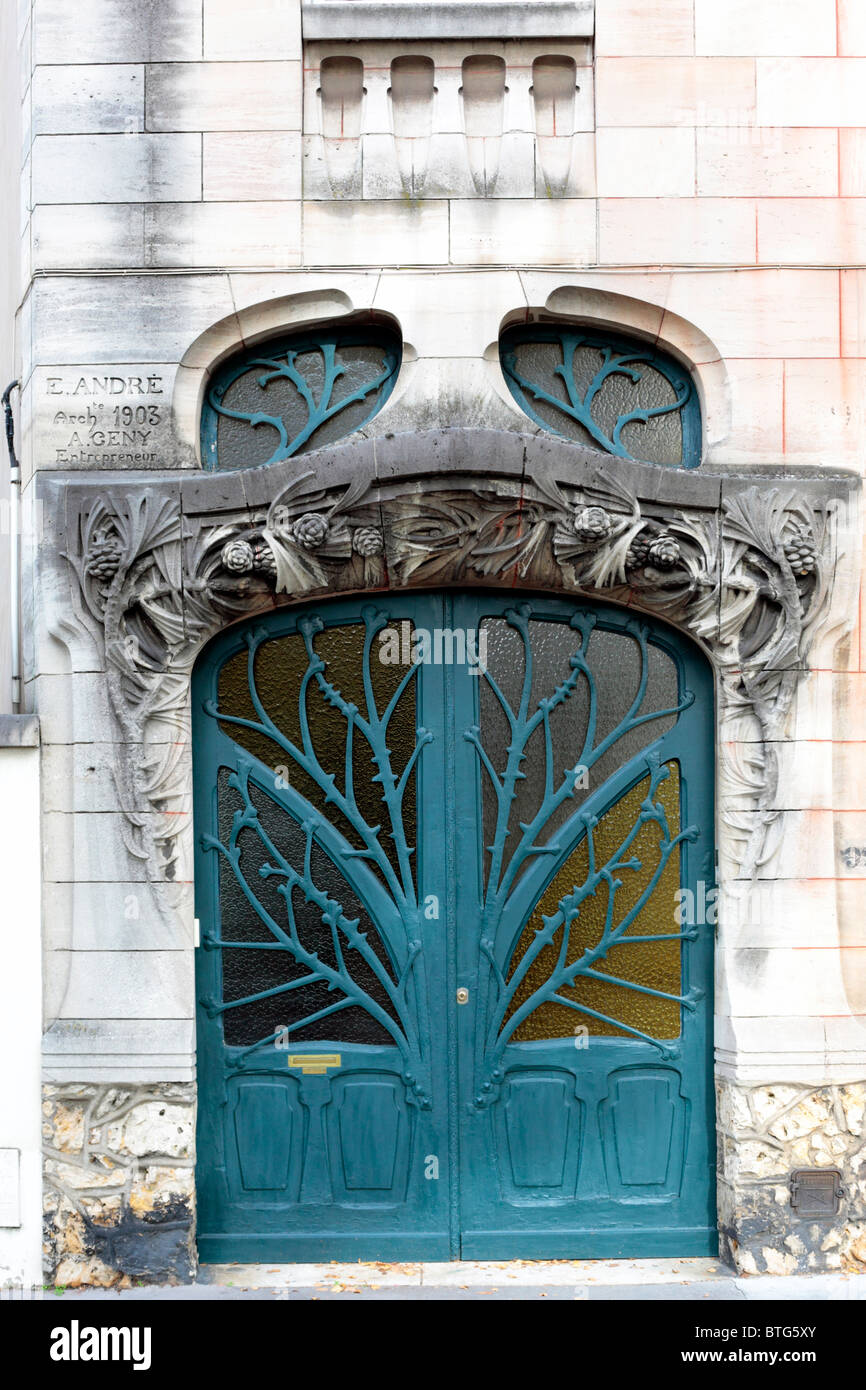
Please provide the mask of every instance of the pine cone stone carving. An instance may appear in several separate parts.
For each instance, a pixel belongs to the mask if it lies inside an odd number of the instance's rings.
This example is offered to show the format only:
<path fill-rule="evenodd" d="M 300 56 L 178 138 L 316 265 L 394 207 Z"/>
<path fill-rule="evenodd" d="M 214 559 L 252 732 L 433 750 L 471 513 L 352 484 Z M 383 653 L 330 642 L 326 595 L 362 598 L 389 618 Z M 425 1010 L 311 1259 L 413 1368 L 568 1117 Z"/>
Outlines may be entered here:
<path fill-rule="evenodd" d="M 318 549 L 325 541 L 328 531 L 328 524 L 326 518 L 317 513 L 305 513 L 294 521 L 291 529 L 292 539 L 306 550 L 312 551 Z"/>
<path fill-rule="evenodd" d="M 253 566 L 255 571 L 275 577 L 277 572 L 276 561 L 269 545 L 264 541 L 258 541 L 253 546 Z"/>
<path fill-rule="evenodd" d="M 671 569 L 676 565 L 680 557 L 680 549 L 677 540 L 668 533 L 664 532 L 651 540 L 648 547 L 648 562 L 658 569 Z"/>
<path fill-rule="evenodd" d="M 785 556 L 794 573 L 798 575 L 807 575 L 815 572 L 818 560 L 817 550 L 810 534 L 804 527 L 796 526 L 783 546 Z"/>
<path fill-rule="evenodd" d="M 352 543 L 354 551 L 365 558 L 375 557 L 383 553 L 384 547 L 384 539 L 381 531 L 374 527 L 359 527 L 353 532 Z"/>
<path fill-rule="evenodd" d="M 649 552 L 649 538 L 643 533 L 638 533 L 630 543 L 626 556 L 626 565 L 630 568 L 640 568 L 648 562 Z"/>
<path fill-rule="evenodd" d="M 107 538 L 95 542 L 91 548 L 86 561 L 86 573 L 91 577 L 101 582 L 110 582 L 116 574 L 122 557 L 122 546 L 117 538 Z"/>
<path fill-rule="evenodd" d="M 254 566 L 254 553 L 253 548 L 248 542 L 241 540 L 231 540 L 226 543 L 221 552 L 221 562 L 224 567 L 233 573 L 240 574 L 251 572 Z"/>
<path fill-rule="evenodd" d="M 611 519 L 607 512 L 601 506 L 586 506 L 577 511 L 574 518 L 574 528 L 580 540 L 592 544 L 600 544 L 608 538 L 612 529 Z"/>

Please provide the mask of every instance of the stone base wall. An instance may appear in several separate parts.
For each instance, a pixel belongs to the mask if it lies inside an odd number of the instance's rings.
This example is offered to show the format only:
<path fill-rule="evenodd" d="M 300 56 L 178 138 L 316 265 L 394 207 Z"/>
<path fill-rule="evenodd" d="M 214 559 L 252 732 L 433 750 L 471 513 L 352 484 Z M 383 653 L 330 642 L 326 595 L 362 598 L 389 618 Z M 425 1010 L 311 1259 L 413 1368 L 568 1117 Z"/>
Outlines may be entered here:
<path fill-rule="evenodd" d="M 129 1286 L 134 1283 L 181 1283 L 195 1278 L 195 1087 L 190 1083 L 160 1083 L 145 1086 L 47 1085 L 43 1090 L 45 1271 L 48 1280 L 59 1285 Z M 748 1086 L 720 1079 L 717 1083 L 719 1179 L 718 1190 L 721 1255 L 742 1274 L 791 1274 L 838 1270 L 866 1273 L 866 1082 L 818 1088 L 790 1083 Z M 844 1193 L 837 1216 L 821 1219 L 799 1216 L 791 1207 L 790 1172 L 800 1168 L 839 1168 Z"/>
<path fill-rule="evenodd" d="M 721 1253 L 741 1274 L 787 1274 L 842 1270 L 866 1273 L 866 1082 L 821 1088 L 792 1084 L 746 1086 L 719 1079 L 717 1083 L 718 1144 L 718 1192 Z M 791 1208 L 790 1171 L 798 1168 L 839 1168 L 844 1193 L 836 1216 L 818 1219 L 799 1215 Z"/>
<path fill-rule="evenodd" d="M 45 1160 L 44 1209 L 44 1254 L 47 1280 L 61 1286 L 91 1285 L 127 1287 L 136 1282 L 180 1283 L 193 1279 L 196 1271 L 194 1142 L 195 1130 L 195 1088 L 192 1084 L 164 1083 L 142 1086 L 46 1085 L 43 1090 L 43 1133 Z"/>

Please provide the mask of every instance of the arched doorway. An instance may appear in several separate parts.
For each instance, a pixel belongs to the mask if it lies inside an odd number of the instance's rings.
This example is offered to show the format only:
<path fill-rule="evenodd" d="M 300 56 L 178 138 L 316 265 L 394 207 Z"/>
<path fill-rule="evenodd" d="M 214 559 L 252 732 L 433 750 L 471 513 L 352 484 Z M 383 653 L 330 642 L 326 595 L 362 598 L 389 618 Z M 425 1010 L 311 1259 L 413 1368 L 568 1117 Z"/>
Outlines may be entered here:
<path fill-rule="evenodd" d="M 229 629 L 206 648 L 193 680 L 197 860 L 199 1064 L 198 1206 L 200 1252 L 204 1260 L 539 1258 L 712 1253 L 716 1242 L 712 1083 L 713 694 L 710 668 L 696 647 L 665 625 L 608 605 L 475 590 L 468 593 L 377 595 L 283 610 Z"/>

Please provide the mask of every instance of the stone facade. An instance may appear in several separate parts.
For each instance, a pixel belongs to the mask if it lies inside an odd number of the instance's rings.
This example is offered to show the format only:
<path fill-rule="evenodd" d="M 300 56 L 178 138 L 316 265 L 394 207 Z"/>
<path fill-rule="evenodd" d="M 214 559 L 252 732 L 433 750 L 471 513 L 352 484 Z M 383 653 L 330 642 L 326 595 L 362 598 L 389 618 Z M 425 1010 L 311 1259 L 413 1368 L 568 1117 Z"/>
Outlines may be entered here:
<path fill-rule="evenodd" d="M 866 1084 L 814 1088 L 792 1084 L 741 1086 L 720 1080 L 717 1088 L 719 1188 L 719 1222 L 722 1253 L 741 1274 L 788 1274 L 832 1270 L 866 1273 Z M 804 1168 L 840 1170 L 839 1214 L 817 1217 L 798 1214 L 791 1206 L 790 1172 Z"/>
<path fill-rule="evenodd" d="M 139 1282 L 186 1282 L 196 1269 L 194 1234 L 195 1204 L 194 1165 L 195 1089 L 186 1083 L 142 1086 L 46 1085 L 43 1092 L 43 1137 L 45 1157 L 44 1254 L 46 1275 L 52 1283 L 64 1286 L 93 1285 L 126 1287 Z"/>
<path fill-rule="evenodd" d="M 236 617 L 323 595 L 438 583 L 542 588 L 633 604 L 691 632 L 714 662 L 718 693 L 719 911 L 715 1031 L 721 1153 L 719 1207 L 724 1252 L 745 1273 L 863 1265 L 862 1090 L 866 1073 L 866 656 L 861 625 L 862 463 L 866 441 L 866 250 L 861 209 L 866 186 L 866 28 L 858 0 L 791 0 L 780 27 L 776 0 L 595 0 L 390 5 L 386 35 L 374 4 L 257 0 L 242 13 L 228 0 L 25 0 L 19 7 L 21 235 L 15 284 L 18 445 L 24 473 L 23 707 L 41 720 L 47 1261 L 61 1283 L 188 1278 L 194 1265 L 194 954 L 189 676 L 202 645 Z M 202 472 L 200 408 L 209 377 L 235 349 L 305 325 L 346 321 L 395 323 L 404 344 L 400 374 L 386 407 L 351 441 L 272 468 L 217 475 Z M 497 344 L 504 327 L 541 320 L 573 321 L 630 334 L 671 354 L 695 380 L 703 415 L 702 468 L 688 473 L 617 461 L 556 440 L 522 412 L 502 379 Z M 785 1195 L 792 1166 L 839 1166 L 845 1193 L 838 1219 L 826 1225 L 796 1219 Z M 639 534 L 676 542 L 669 572 L 633 562 Z M 582 544 L 577 518 L 587 506 L 605 510 L 604 543 Z M 515 542 L 498 567 L 485 557 L 483 527 L 501 527 Z M 298 546 L 293 524 L 311 513 L 322 522 L 319 547 Z M 160 640 L 142 649 L 131 613 L 147 604 Z M 808 577 L 789 560 L 807 546 Z"/>

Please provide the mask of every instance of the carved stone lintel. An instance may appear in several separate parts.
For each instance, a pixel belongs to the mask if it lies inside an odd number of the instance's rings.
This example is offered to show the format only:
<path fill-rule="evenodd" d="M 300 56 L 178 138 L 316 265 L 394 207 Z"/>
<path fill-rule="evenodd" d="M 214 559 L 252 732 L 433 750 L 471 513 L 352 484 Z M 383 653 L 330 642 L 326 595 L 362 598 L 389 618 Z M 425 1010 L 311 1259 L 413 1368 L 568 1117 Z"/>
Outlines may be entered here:
<path fill-rule="evenodd" d="M 571 594 L 626 604 L 670 621 L 698 640 L 717 667 L 720 718 L 752 721 L 758 735 L 748 757 L 728 760 L 726 815 L 741 878 L 751 879 L 762 862 L 775 811 L 775 746 L 798 682 L 807 670 L 814 635 L 827 614 L 838 551 L 836 512 L 857 484 L 851 474 L 829 474 L 810 484 L 779 478 L 686 473 L 612 459 L 551 438 L 502 436 L 488 431 L 455 430 L 350 443 L 265 469 L 164 483 L 153 475 L 114 488 L 77 481 L 66 486 L 67 557 L 74 579 L 74 608 L 104 655 L 111 707 L 121 735 L 117 784 L 129 828 L 129 848 L 171 878 L 176 870 L 176 818 L 161 811 L 176 790 L 177 762 L 142 757 L 152 722 L 186 718 L 191 667 L 204 643 L 229 622 L 276 605 L 370 590 L 482 585 Z"/>

